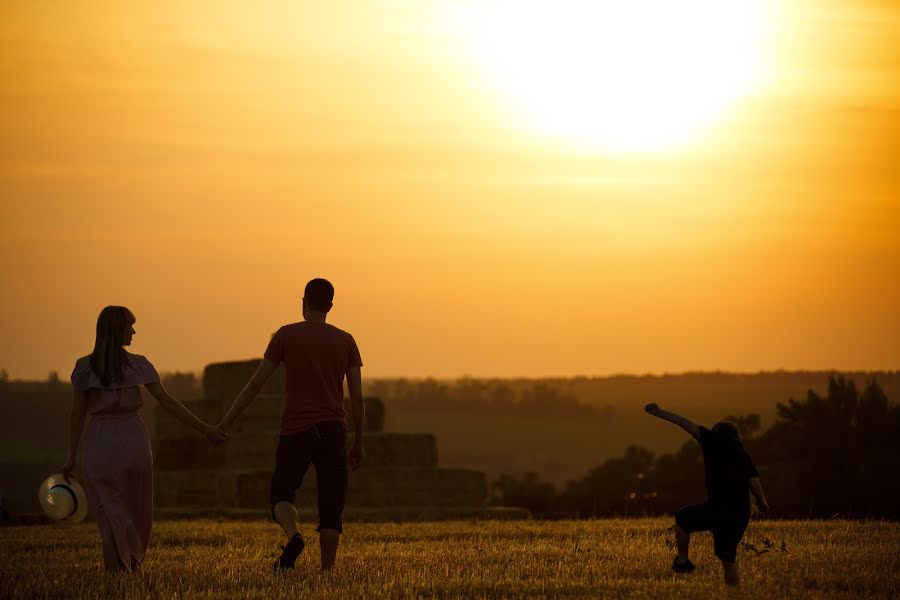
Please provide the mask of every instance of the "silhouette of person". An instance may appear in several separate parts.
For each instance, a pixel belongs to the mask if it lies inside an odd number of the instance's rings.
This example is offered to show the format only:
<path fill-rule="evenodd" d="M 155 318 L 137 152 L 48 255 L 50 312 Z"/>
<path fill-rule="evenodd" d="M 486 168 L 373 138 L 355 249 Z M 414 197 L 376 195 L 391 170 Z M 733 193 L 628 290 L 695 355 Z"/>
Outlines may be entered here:
<path fill-rule="evenodd" d="M 675 514 L 675 528 L 678 553 L 673 562 L 673 570 L 678 573 L 691 573 L 695 568 L 688 556 L 690 533 L 702 531 L 712 531 L 715 554 L 722 562 L 726 584 L 739 585 L 739 575 L 736 563 L 736 551 L 748 524 L 750 516 L 750 491 L 754 495 L 759 509 L 764 512 L 769 509 L 756 469 L 744 448 L 736 424 L 726 421 L 716 423 L 711 430 L 695 424 L 685 417 L 663 410 L 655 402 L 645 406 L 647 413 L 678 425 L 699 442 L 703 451 L 707 499 L 705 503 L 686 506 Z"/>
<path fill-rule="evenodd" d="M 107 571 L 133 571 L 140 567 L 147 549 L 152 525 L 153 497 L 152 455 L 146 426 L 138 411 L 143 404 L 139 386 L 143 385 L 160 404 L 181 422 L 205 435 L 210 442 L 217 445 L 228 437 L 224 431 L 201 420 L 165 390 L 153 365 L 143 356 L 129 353 L 123 348 L 133 341 L 135 316 L 123 306 L 106 306 L 98 317 L 94 350 L 90 355 L 78 359 L 71 377 L 74 392 L 71 416 L 68 457 L 61 470 L 65 478 L 73 476 L 79 443 L 87 414 L 90 418 L 84 438 L 82 469 L 91 508 L 101 535 L 104 563 Z"/>
<path fill-rule="evenodd" d="M 334 289 L 329 281 L 316 278 L 306 284 L 302 305 L 304 321 L 283 326 L 273 336 L 257 370 L 220 423 L 221 428 L 229 429 L 241 413 L 256 397 L 280 363 L 285 365 L 284 396 L 280 436 L 270 490 L 271 518 L 279 524 L 288 538 L 274 567 L 275 571 L 291 569 L 306 544 L 298 529 L 298 514 L 293 502 L 310 464 L 316 466 L 321 567 L 324 572 L 333 568 L 342 530 L 342 518 L 348 483 L 348 466 L 355 470 L 365 459 L 364 440 L 365 418 L 361 384 L 361 357 L 353 337 L 348 333 L 327 323 L 326 318 L 333 305 Z M 348 457 L 346 425 L 343 404 L 343 383 L 346 378 L 351 399 L 354 425 L 354 443 Z"/>

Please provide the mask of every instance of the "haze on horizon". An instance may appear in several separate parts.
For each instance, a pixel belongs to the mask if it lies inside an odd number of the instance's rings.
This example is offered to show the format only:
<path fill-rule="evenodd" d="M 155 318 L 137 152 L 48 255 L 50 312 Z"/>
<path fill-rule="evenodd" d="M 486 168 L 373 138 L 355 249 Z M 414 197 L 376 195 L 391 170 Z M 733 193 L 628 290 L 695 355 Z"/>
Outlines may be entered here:
<path fill-rule="evenodd" d="M 556 53 L 536 54 L 515 46 L 556 13 L 537 3 L 527 24 L 505 3 L 374 2 L 297 4 L 267 0 L 242 7 L 208 1 L 110 5 L 93 0 L 40 3 L 17 0 L 0 4 L 0 256 L 0 336 L 0 364 L 12 377 L 43 378 L 51 369 L 67 376 L 76 358 L 91 351 L 97 312 L 107 304 L 126 304 L 138 317 L 133 351 L 148 356 L 160 370 L 196 370 L 211 362 L 259 356 L 278 325 L 299 320 L 303 285 L 314 276 L 328 277 L 338 289 L 330 321 L 355 334 L 369 376 L 553 376 L 698 370 L 831 369 L 875 370 L 900 368 L 900 8 L 888 0 L 761 0 L 757 26 L 734 34 L 712 17 L 705 30 L 675 32 L 739 40 L 732 58 L 674 80 L 653 80 L 653 67 L 668 50 L 651 42 L 668 33 L 657 18 L 597 13 L 623 19 L 647 45 L 625 47 L 621 63 L 607 60 L 616 47 L 604 47 L 602 75 L 591 81 L 575 42 L 569 55 L 561 39 L 539 39 Z M 577 74 L 578 88 L 569 80 L 521 79 L 521 72 Z M 635 72 L 649 85 L 627 88 Z"/>

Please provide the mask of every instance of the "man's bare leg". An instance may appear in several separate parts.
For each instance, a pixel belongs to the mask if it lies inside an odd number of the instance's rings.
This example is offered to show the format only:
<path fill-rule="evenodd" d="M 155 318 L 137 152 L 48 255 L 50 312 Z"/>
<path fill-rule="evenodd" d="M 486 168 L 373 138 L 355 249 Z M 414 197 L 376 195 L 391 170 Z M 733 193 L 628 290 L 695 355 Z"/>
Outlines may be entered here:
<path fill-rule="evenodd" d="M 678 558 L 679 562 L 684 562 L 689 560 L 689 550 L 690 534 L 685 531 L 676 522 L 675 527 L 675 533 L 677 546 Z"/>
<path fill-rule="evenodd" d="M 319 532 L 320 544 L 321 566 L 323 571 L 330 571 L 334 565 L 339 544 L 340 534 L 337 530 L 332 529 L 320 528 Z"/>
<path fill-rule="evenodd" d="M 722 562 L 726 584 L 733 586 L 739 586 L 739 574 L 736 562 L 727 562 L 723 560 Z"/>
<path fill-rule="evenodd" d="M 281 527 L 289 540 L 299 533 L 297 525 L 298 519 L 298 513 L 293 503 L 284 501 L 276 503 L 273 511 L 276 521 Z"/>
<path fill-rule="evenodd" d="M 279 501 L 272 510 L 276 521 L 281 527 L 287 537 L 287 542 L 282 548 L 282 552 L 274 567 L 275 573 L 294 568 L 295 562 L 304 549 L 305 543 L 297 528 L 298 516 L 296 509 L 291 502 Z"/>

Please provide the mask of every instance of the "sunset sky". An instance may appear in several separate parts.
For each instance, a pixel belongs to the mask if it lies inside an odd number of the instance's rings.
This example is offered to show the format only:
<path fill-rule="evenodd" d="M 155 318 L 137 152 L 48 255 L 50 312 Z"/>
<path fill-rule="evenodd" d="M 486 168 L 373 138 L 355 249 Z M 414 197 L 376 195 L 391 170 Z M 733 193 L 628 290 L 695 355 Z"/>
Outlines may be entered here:
<path fill-rule="evenodd" d="M 198 370 L 210 362 L 259 356 L 279 325 L 300 319 L 300 299 L 307 279 L 327 276 L 338 290 L 330 321 L 355 335 L 369 376 L 528 376 L 756 369 L 900 369 L 900 4 L 892 0 L 637 0 L 624 10 L 621 2 L 446 2 L 379 0 L 351 2 L 55 2 L 10 0 L 0 3 L 0 285 L 0 365 L 12 377 L 39 378 L 54 370 L 67 377 L 76 358 L 91 351 L 97 312 L 107 304 L 125 304 L 138 316 L 133 351 L 148 356 L 160 370 Z"/>

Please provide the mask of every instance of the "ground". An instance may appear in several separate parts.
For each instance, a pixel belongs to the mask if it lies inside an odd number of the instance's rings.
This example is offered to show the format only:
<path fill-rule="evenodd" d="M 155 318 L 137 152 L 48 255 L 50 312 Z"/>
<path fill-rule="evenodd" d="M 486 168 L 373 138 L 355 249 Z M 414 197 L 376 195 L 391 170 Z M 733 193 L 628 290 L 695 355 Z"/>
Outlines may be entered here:
<path fill-rule="evenodd" d="M 99 538 L 91 522 L 70 528 L 48 526 L 7 527 L 0 529 L 0 597 L 7 598 L 363 598 L 425 598 L 576 597 L 599 598 L 720 598 L 734 595 L 724 587 L 719 562 L 713 558 L 709 534 L 694 535 L 692 557 L 699 569 L 692 575 L 674 575 L 671 570 L 673 536 L 668 519 L 485 522 L 477 521 L 399 524 L 347 524 L 335 572 L 324 575 L 318 571 L 318 539 L 309 523 L 302 528 L 309 542 L 293 573 L 275 576 L 270 569 L 282 541 L 274 525 L 264 522 L 169 521 L 156 523 L 149 551 L 140 575 L 102 576 Z M 749 529 L 738 558 L 743 579 L 738 598 L 900 598 L 900 523 L 835 521 L 753 521 Z"/>

